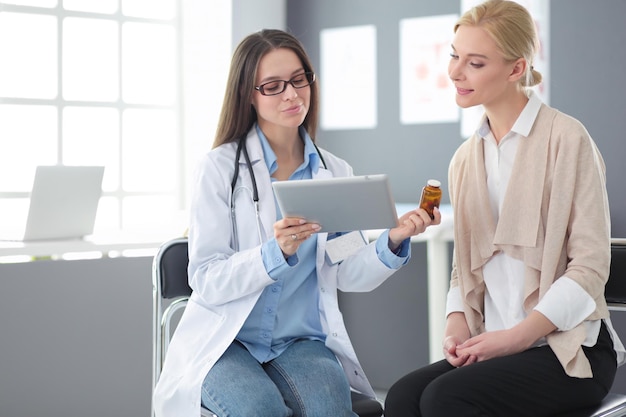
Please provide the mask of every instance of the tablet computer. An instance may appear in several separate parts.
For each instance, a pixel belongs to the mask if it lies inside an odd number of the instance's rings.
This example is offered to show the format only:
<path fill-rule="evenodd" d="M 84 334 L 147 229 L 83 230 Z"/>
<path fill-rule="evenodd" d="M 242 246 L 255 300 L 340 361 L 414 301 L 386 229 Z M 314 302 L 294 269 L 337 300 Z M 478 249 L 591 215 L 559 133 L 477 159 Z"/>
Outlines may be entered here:
<path fill-rule="evenodd" d="M 319 179 L 280 181 L 272 183 L 277 201 L 283 217 L 301 217 L 320 224 L 322 232 L 347 232 L 357 230 L 383 229 L 395 227 L 397 223 L 397 216 L 395 204 L 390 189 L 388 178 L 386 174 Z"/>

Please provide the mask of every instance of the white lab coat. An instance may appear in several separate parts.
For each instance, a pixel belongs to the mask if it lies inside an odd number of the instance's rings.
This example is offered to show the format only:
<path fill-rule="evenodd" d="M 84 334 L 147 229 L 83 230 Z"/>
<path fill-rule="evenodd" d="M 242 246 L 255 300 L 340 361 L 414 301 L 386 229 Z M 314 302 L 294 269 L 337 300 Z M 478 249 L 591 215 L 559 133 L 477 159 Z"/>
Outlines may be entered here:
<path fill-rule="evenodd" d="M 189 281 L 193 293 L 169 346 L 162 373 L 155 389 L 153 398 L 156 417 L 194 417 L 200 415 L 201 397 L 201 385 L 205 376 L 235 338 L 264 288 L 274 282 L 267 273 L 262 260 L 252 195 L 251 177 L 242 154 L 240 160 L 237 187 L 235 193 L 239 252 L 234 251 L 230 204 L 236 143 L 228 143 L 209 152 L 201 162 L 191 213 L 189 243 Z M 326 233 L 319 233 L 317 241 L 317 264 L 321 322 L 327 337 L 326 344 L 340 360 L 352 388 L 374 398 L 374 392 L 359 363 L 347 333 L 338 305 L 337 290 L 358 292 L 373 290 L 395 271 L 385 266 L 378 258 L 374 244 L 369 244 L 356 254 L 337 265 L 330 265 L 325 258 Z M 273 236 L 273 225 L 276 220 L 276 208 L 269 175 L 256 129 L 252 128 L 247 138 L 248 151 L 255 174 L 260 201 L 260 222 L 264 241 Z M 327 169 L 321 167 L 314 178 L 352 175 L 352 169 L 346 162 L 322 150 Z"/>

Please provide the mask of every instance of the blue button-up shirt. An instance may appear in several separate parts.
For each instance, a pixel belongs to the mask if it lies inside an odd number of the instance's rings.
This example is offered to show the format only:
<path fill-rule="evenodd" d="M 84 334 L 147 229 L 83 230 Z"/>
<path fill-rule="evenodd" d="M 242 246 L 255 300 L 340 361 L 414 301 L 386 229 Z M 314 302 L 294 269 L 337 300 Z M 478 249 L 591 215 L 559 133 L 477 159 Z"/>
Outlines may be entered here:
<path fill-rule="evenodd" d="M 318 235 L 314 235 L 300 244 L 297 252 L 286 260 L 276 240 L 272 238 L 263 243 L 261 248 L 262 258 L 267 272 L 275 282 L 265 288 L 239 333 L 237 338 L 260 363 L 268 362 L 277 357 L 292 343 L 300 339 L 307 339 L 324 341 L 326 337 L 322 329 L 319 310 L 319 295 L 317 287 L 316 252 Z M 296 169 L 289 179 L 310 179 L 320 168 L 320 157 L 309 135 L 301 127 L 300 134 L 304 142 L 304 163 Z M 408 239 L 404 242 L 398 255 L 394 255 L 387 247 L 388 232 L 384 232 L 377 241 L 377 251 L 381 260 L 389 267 L 396 268 L 407 261 L 409 253 Z M 275 154 L 261 130 L 256 126 L 263 150 L 265 161 L 271 176 L 278 168 Z M 275 199 L 277 220 L 282 217 Z"/>

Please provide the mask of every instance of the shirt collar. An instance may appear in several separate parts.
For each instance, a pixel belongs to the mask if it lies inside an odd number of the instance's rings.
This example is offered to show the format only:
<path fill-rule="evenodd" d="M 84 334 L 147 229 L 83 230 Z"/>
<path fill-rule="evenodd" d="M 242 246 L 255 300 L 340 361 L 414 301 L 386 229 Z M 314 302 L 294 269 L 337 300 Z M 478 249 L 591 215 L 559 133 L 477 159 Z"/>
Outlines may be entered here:
<path fill-rule="evenodd" d="M 537 116 L 542 103 L 538 96 L 530 89 L 529 96 L 529 100 L 516 121 L 511 130 L 525 137 L 527 137 L 530 133 Z"/>
<path fill-rule="evenodd" d="M 299 134 L 302 139 L 303 137 L 304 145 L 304 160 L 303 167 L 310 166 L 312 174 L 318 172 L 320 165 L 320 159 L 316 148 L 312 140 L 309 135 L 303 127 L 299 127 Z M 260 142 L 263 150 L 265 162 L 271 176 L 277 169 L 277 158 L 270 145 L 269 142 L 260 128 L 257 123 L 255 126 L 256 131 L 260 139 Z"/>
<path fill-rule="evenodd" d="M 510 131 L 525 137 L 529 135 L 533 125 L 536 119 L 542 103 L 540 99 L 531 89 L 528 96 L 529 100 L 522 111 Z M 490 130 L 486 114 L 484 114 L 479 125 L 477 132 L 479 136 L 485 138 L 490 134 Z"/>

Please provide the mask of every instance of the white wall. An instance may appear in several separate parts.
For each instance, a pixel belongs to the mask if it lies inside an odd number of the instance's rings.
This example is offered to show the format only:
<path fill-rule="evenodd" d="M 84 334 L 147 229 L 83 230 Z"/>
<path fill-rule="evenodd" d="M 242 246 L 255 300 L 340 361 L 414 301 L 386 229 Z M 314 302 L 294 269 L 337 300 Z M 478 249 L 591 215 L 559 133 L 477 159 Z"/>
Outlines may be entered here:
<path fill-rule="evenodd" d="M 234 47 L 246 36 L 251 33 L 265 28 L 278 29 L 286 29 L 286 0 L 232 0 L 233 25 L 232 30 L 232 40 Z"/>

